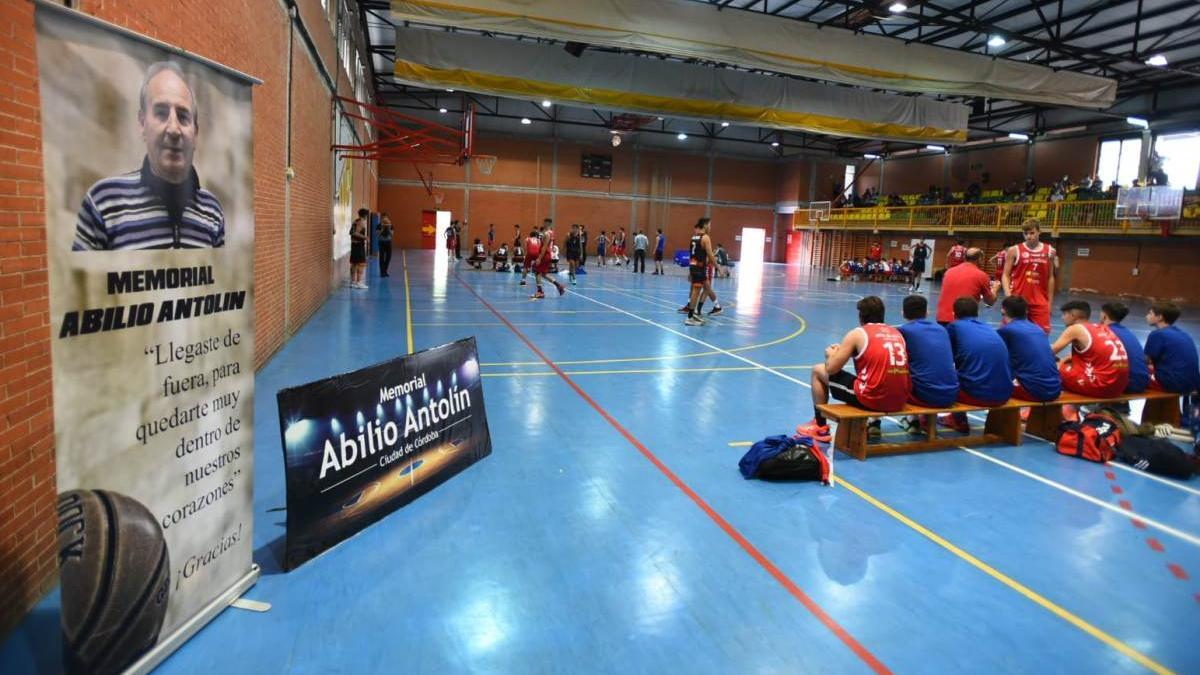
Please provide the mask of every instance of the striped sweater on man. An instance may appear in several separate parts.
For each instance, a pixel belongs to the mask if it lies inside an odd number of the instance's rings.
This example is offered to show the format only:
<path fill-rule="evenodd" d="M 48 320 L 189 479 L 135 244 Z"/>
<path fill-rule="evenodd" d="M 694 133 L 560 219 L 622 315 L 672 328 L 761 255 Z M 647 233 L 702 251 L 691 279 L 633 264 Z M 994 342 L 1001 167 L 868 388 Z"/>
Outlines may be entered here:
<path fill-rule="evenodd" d="M 222 207 L 214 195 L 201 187 L 194 168 L 188 182 L 181 186 L 172 185 L 154 176 L 145 160 L 141 169 L 98 181 L 89 189 L 78 214 L 73 251 L 132 249 L 214 248 L 224 246 L 225 227 Z"/>

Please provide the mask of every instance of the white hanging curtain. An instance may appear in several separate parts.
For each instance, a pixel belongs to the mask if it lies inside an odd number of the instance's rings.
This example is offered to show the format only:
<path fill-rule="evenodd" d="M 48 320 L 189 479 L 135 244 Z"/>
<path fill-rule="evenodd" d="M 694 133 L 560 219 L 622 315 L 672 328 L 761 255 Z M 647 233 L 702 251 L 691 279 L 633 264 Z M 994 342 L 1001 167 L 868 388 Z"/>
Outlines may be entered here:
<path fill-rule="evenodd" d="M 1092 108 L 1107 108 L 1114 103 L 1117 85 L 1115 80 L 927 45 L 911 43 L 829 27 L 742 11 L 717 12 L 712 5 L 682 0 L 392 0 L 392 10 L 395 20 L 541 37 L 688 57 L 854 85 L 901 91 L 988 97 Z"/>
<path fill-rule="evenodd" d="M 608 109 L 712 121 L 746 122 L 753 125 L 851 137 L 918 142 L 963 142 L 966 138 L 968 107 L 919 97 L 885 94 L 788 78 L 624 54 L 585 50 L 581 58 L 572 57 L 559 46 L 411 28 L 397 28 L 394 75 L 402 83 L 426 87 L 449 88 L 508 97 L 578 104 Z"/>

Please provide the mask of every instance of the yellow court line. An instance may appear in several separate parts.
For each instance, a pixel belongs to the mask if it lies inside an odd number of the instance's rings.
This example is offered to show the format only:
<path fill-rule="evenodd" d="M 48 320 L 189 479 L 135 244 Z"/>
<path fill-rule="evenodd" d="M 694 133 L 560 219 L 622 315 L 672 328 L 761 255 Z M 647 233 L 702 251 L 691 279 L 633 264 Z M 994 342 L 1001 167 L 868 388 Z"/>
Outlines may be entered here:
<path fill-rule="evenodd" d="M 564 371 L 566 375 L 572 376 L 591 375 L 638 374 L 689 373 L 748 371 L 757 371 L 762 369 L 758 367 L 740 366 L 738 367 L 728 367 L 661 369 L 626 369 L 604 370 Z M 552 376 L 557 375 L 557 371 L 537 371 L 533 372 L 491 373 L 483 373 L 481 377 L 521 377 Z M 772 368 L 784 370 L 791 369 L 808 369 L 813 366 L 772 366 Z"/>
<path fill-rule="evenodd" d="M 807 329 L 807 323 L 803 317 L 789 310 L 777 306 L 776 309 L 790 315 L 798 321 L 800 325 L 793 333 L 772 341 L 725 350 L 713 350 L 686 354 L 606 359 L 555 361 L 556 365 L 585 365 L 619 363 L 646 362 L 700 357 L 731 353 L 736 353 L 774 346 L 791 340 L 797 337 Z M 508 367 L 538 365 L 543 365 L 543 361 L 529 361 L 525 362 L 504 362 L 480 363 L 485 367 Z"/>
<path fill-rule="evenodd" d="M 923 526 L 880 501 L 838 475 L 834 480 L 868 503 L 947 550 L 976 568 L 1089 635 L 1159 675 L 1166 675 L 1174 672 L 1097 627 L 996 569 Z"/>
<path fill-rule="evenodd" d="M 406 256 L 406 252 L 402 250 L 402 265 L 404 278 L 405 294 L 405 305 L 406 327 L 408 353 L 414 353 L 414 348 L 412 310 L 409 286 L 409 277 Z"/>
<path fill-rule="evenodd" d="M 559 322 L 512 322 L 517 326 L 559 326 L 563 327 L 604 326 L 646 326 L 644 322 L 577 322 L 561 321 Z M 474 322 L 418 322 L 414 325 L 431 326 L 505 326 L 503 322 L 493 321 L 476 321 Z"/>

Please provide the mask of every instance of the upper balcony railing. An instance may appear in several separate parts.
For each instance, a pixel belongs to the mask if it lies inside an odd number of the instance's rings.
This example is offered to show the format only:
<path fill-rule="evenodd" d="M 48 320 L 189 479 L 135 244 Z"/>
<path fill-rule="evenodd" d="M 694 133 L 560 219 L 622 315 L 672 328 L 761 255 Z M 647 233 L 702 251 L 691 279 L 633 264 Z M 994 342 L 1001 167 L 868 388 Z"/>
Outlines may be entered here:
<path fill-rule="evenodd" d="M 1039 218 L 1043 228 L 1055 236 L 1062 234 L 1125 235 L 1200 235 L 1200 198 L 1187 198 L 1184 202 L 1180 220 L 1119 220 L 1115 218 L 1115 201 L 1016 202 L 983 204 L 888 207 L 884 206 L 832 209 L 829 220 L 820 224 L 820 228 L 854 230 L 943 230 L 947 232 L 1016 232 L 1027 218 Z M 805 226 L 798 216 L 796 226 Z"/>

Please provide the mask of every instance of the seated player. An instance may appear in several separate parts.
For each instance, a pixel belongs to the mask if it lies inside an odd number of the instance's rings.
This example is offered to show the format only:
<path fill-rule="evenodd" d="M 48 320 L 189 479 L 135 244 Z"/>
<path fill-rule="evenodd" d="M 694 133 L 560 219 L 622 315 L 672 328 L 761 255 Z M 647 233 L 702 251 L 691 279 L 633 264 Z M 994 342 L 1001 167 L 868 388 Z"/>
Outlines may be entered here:
<path fill-rule="evenodd" d="M 897 328 L 905 339 L 911 377 L 911 393 L 908 400 L 912 404 L 927 407 L 942 408 L 950 406 L 956 401 L 959 391 L 959 382 L 948 332 L 944 327 L 927 319 L 928 303 L 924 296 L 913 294 L 903 300 L 903 315 L 906 322 Z M 908 419 L 909 431 L 920 433 L 920 415 Z"/>
<path fill-rule="evenodd" d="M 507 244 L 502 243 L 498 249 L 493 253 L 493 271 L 504 272 L 509 269 L 508 254 L 509 253 Z"/>
<path fill-rule="evenodd" d="M 1121 340 L 1105 325 L 1090 323 L 1091 307 L 1086 301 L 1076 300 L 1065 303 L 1060 309 L 1065 329 L 1052 345 L 1052 350 L 1056 355 L 1066 347 L 1071 346 L 1070 356 L 1061 361 L 1059 367 L 1065 389 L 1074 393 L 1095 398 L 1107 398 L 1122 395 L 1129 383 L 1128 358 Z"/>
<path fill-rule="evenodd" d="M 1150 373 L 1145 353 L 1140 343 L 1130 330 L 1120 322 L 1128 315 L 1128 307 L 1119 302 L 1110 302 L 1102 305 L 1101 312 L 1102 324 L 1106 325 L 1121 341 L 1128 359 L 1129 367 L 1129 383 L 1126 388 L 1125 393 L 1140 393 L 1146 391 L 1150 384 Z"/>
<path fill-rule="evenodd" d="M 954 354 L 954 359 L 959 378 L 960 387 L 958 402 L 985 407 L 1001 405 L 1008 401 L 1013 391 L 1013 380 L 1009 364 L 1009 356 L 1005 343 L 991 326 L 978 320 L 979 303 L 972 297 L 959 297 L 953 304 L 954 321 L 947 326 Z M 938 423 L 963 433 L 969 433 L 970 429 L 965 413 L 956 413 L 939 417 Z"/>
<path fill-rule="evenodd" d="M 1147 340 L 1144 352 L 1153 369 L 1152 388 L 1181 393 L 1185 425 L 1191 408 L 1190 401 L 1200 389 L 1200 361 L 1195 343 L 1190 336 L 1174 325 L 1181 314 L 1179 307 L 1172 302 L 1159 302 L 1154 304 L 1146 314 L 1146 322 L 1154 328 Z"/>
<path fill-rule="evenodd" d="M 730 277 L 734 265 L 730 260 L 726 250 L 722 244 L 718 244 L 715 256 L 717 265 L 715 273 L 719 277 Z"/>
<path fill-rule="evenodd" d="M 885 306 L 878 296 L 867 296 L 857 303 L 860 326 L 848 332 L 840 343 L 826 347 L 824 362 L 814 366 L 811 379 L 814 419 L 808 423 L 797 427 L 797 433 L 825 442 L 831 439 L 828 423 L 815 406 L 827 403 L 831 395 L 837 400 L 869 410 L 891 413 L 904 407 L 911 390 L 907 353 L 903 335 L 895 328 L 885 324 Z M 845 371 L 844 366 L 853 357 L 855 374 Z M 876 420 L 870 424 L 877 429 L 880 423 Z"/>
<path fill-rule="evenodd" d="M 1017 296 L 1008 296 L 1001 303 L 1002 314 L 1006 322 L 997 331 L 1007 347 L 1014 380 L 1013 398 L 1036 402 L 1052 401 L 1058 398 L 1062 389 L 1062 381 L 1055 356 L 1041 328 L 1028 320 L 1028 305 L 1024 298 Z"/>
<path fill-rule="evenodd" d="M 480 238 L 476 238 L 473 245 L 473 250 L 467 262 L 476 269 L 482 269 L 482 264 L 487 258 L 486 250 Z"/>
<path fill-rule="evenodd" d="M 852 274 L 852 266 L 851 261 L 848 259 L 844 260 L 839 269 L 840 275 L 842 279 L 848 279 Z"/>
<path fill-rule="evenodd" d="M 513 245 L 512 253 L 511 268 L 514 273 L 521 273 L 525 257 L 525 251 L 522 243 L 518 243 Z"/>

